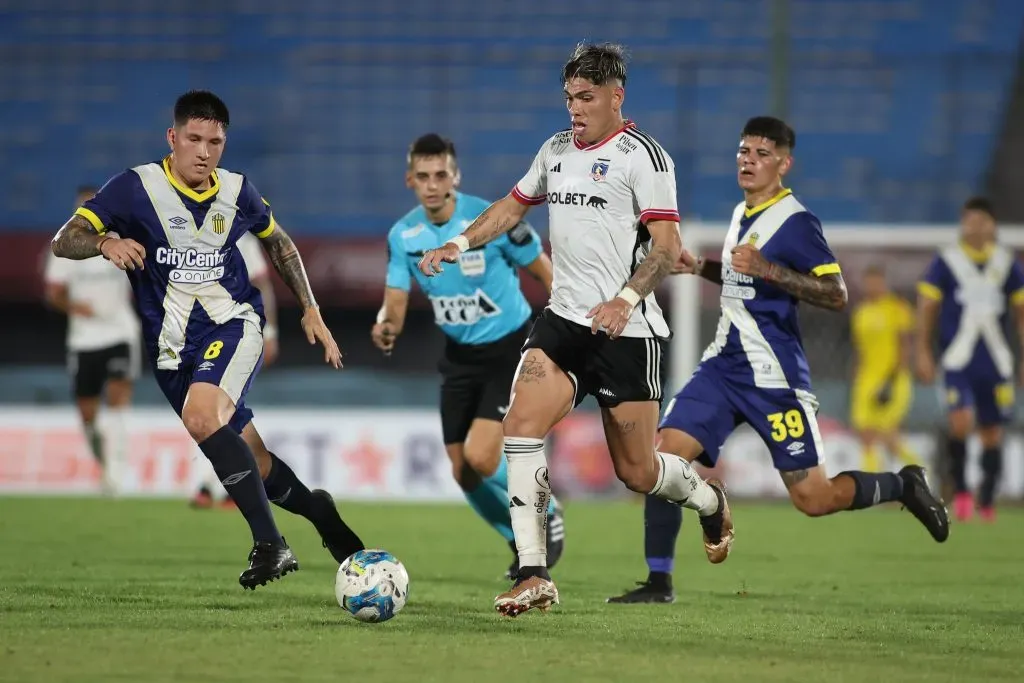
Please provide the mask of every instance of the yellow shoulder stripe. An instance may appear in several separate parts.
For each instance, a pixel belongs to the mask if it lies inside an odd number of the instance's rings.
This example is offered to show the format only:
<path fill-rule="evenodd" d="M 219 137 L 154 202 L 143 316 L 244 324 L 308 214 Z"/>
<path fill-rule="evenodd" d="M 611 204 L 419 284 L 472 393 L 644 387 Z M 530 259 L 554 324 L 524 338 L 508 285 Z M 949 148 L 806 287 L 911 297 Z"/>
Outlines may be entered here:
<path fill-rule="evenodd" d="M 1016 291 L 1011 295 L 1011 303 L 1014 305 L 1019 305 L 1024 304 L 1024 286 Z"/>
<path fill-rule="evenodd" d="M 838 263 L 830 263 L 818 266 L 811 271 L 813 275 L 820 277 L 820 276 L 832 274 L 841 274 L 841 269 Z"/>
<path fill-rule="evenodd" d="M 263 239 L 271 235 L 277 226 L 276 221 L 271 213 L 270 217 L 270 221 L 267 227 L 261 231 L 255 234 L 259 239 Z"/>
<path fill-rule="evenodd" d="M 938 287 L 930 283 L 921 281 L 917 285 L 917 290 L 919 294 L 927 298 L 937 301 L 941 301 L 943 298 L 943 293 Z"/>
<path fill-rule="evenodd" d="M 86 218 L 97 232 L 100 234 L 104 234 L 106 232 L 106 228 L 96 214 L 88 208 L 80 207 L 75 211 L 75 215 L 76 215 Z"/>

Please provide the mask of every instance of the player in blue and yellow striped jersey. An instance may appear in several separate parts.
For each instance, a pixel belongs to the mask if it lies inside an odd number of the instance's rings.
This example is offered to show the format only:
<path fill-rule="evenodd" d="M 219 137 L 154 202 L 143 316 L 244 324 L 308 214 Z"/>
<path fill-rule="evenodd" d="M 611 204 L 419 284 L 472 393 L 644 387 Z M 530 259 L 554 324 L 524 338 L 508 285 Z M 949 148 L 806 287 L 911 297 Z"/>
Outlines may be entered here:
<path fill-rule="evenodd" d="M 446 336 L 445 352 L 438 366 L 441 373 L 440 408 L 443 438 L 456 480 L 473 509 L 516 550 L 509 509 L 506 462 L 503 452 L 502 420 L 509 405 L 511 387 L 533 310 L 520 288 L 519 269 L 523 269 L 539 280 L 550 294 L 553 268 L 537 233 L 524 221 L 487 245 L 467 251 L 438 277 L 426 277 L 416 266 L 425 251 L 439 246 L 458 234 L 490 205 L 486 200 L 459 192 L 460 174 L 453 142 L 431 133 L 417 139 L 409 149 L 406 183 L 414 192 L 420 204 L 398 220 L 388 233 L 388 264 L 384 302 L 372 334 L 375 345 L 390 355 L 404 326 L 410 289 L 414 281 L 433 306 L 435 321 Z M 565 535 L 561 510 L 552 498 L 548 509 L 547 546 L 551 564 L 561 555 Z M 507 574 L 513 579 L 518 565 L 514 561 Z"/>
<path fill-rule="evenodd" d="M 338 562 L 364 546 L 341 519 L 330 495 L 323 491 L 310 492 L 285 463 L 269 452 L 252 424 L 252 411 L 245 406 L 245 396 L 262 363 L 264 314 L 260 294 L 251 284 L 236 243 L 246 231 L 260 238 L 272 264 L 304 308 L 301 324 L 311 345 L 319 341 L 325 348 L 325 361 L 338 369 L 341 353 L 321 317 L 295 244 L 276 222 L 269 206 L 246 176 L 217 167 L 224 150 L 229 117 L 227 107 L 213 92 L 191 91 L 178 98 L 167 137 L 171 153 L 160 161 L 138 165 L 115 176 L 60 229 L 51 246 L 55 256 L 78 260 L 102 256 L 126 272 L 132 286 L 150 360 L 159 386 L 213 467 L 252 530 L 254 546 L 239 581 L 244 588 L 255 588 L 298 568 L 297 560 L 278 531 L 269 506 L 270 501 L 311 521 Z"/>
<path fill-rule="evenodd" d="M 932 350 L 933 334 L 937 325 L 945 399 L 949 422 L 948 450 L 955 489 L 954 512 L 959 519 L 966 520 L 972 515 L 975 501 L 968 490 L 965 475 L 966 439 L 976 428 L 983 449 L 981 461 L 983 477 L 976 502 L 983 520 L 993 521 L 995 492 L 1002 469 L 1003 426 L 1011 418 L 1014 401 L 1013 355 L 1006 333 L 1008 310 L 1014 308 L 1019 328 L 1024 332 L 1024 271 L 1011 250 L 996 243 L 996 223 L 991 203 L 983 198 L 974 198 L 965 203 L 961 217 L 961 243 L 942 249 L 931 264 L 918 286 L 918 319 L 917 358 L 919 379 L 930 384 L 937 378 Z"/>

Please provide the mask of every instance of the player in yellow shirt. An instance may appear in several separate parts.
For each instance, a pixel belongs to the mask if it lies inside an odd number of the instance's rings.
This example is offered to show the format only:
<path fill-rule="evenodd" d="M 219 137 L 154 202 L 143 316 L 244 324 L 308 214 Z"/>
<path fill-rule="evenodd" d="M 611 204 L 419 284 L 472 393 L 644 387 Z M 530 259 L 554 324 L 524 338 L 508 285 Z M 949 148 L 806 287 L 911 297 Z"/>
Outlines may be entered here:
<path fill-rule="evenodd" d="M 851 421 L 863 444 L 863 470 L 876 472 L 884 470 L 879 443 L 892 455 L 909 464 L 918 464 L 917 458 L 907 447 L 900 434 L 900 427 L 910 407 L 913 391 L 909 360 L 914 322 L 913 309 L 909 303 L 889 290 L 884 271 L 880 267 L 872 266 L 865 271 L 862 284 L 864 299 L 852 314 L 852 334 L 856 357 L 856 367 L 852 392 Z"/>

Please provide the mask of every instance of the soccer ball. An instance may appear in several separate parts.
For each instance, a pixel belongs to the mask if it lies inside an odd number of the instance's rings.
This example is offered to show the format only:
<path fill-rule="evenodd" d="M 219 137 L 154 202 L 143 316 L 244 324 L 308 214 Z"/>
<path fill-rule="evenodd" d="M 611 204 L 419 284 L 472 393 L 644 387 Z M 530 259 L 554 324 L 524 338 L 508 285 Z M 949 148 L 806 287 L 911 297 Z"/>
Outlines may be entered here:
<path fill-rule="evenodd" d="M 386 550 L 368 549 L 356 552 L 344 561 L 337 572 L 335 591 L 339 605 L 358 620 L 365 622 L 382 622 L 393 618 L 404 606 L 407 600 L 409 579 L 406 569 L 398 559 Z"/>

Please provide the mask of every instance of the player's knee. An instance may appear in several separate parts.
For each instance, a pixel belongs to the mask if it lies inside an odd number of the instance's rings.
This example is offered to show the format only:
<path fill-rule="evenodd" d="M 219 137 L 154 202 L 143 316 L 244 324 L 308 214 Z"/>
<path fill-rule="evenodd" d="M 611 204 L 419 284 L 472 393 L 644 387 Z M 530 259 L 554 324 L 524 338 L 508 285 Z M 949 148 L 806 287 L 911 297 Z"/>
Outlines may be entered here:
<path fill-rule="evenodd" d="M 811 491 L 790 491 L 790 496 L 795 508 L 804 514 L 810 517 L 818 517 L 826 515 L 836 511 L 835 502 L 828 489 L 816 489 Z"/>
<path fill-rule="evenodd" d="M 617 476 L 628 489 L 635 492 L 644 494 L 648 493 L 654 488 L 657 483 L 657 474 L 654 468 L 636 463 L 622 463 L 615 466 Z"/>
<path fill-rule="evenodd" d="M 966 410 L 953 411 L 949 416 L 949 432 L 951 437 L 958 440 L 966 440 L 973 426 L 973 420 L 970 411 Z"/>
<path fill-rule="evenodd" d="M 223 426 L 215 412 L 196 409 L 191 409 L 187 404 L 185 408 L 182 412 L 182 421 L 187 431 L 197 443 L 201 443 L 211 436 Z"/>
<path fill-rule="evenodd" d="M 498 451 L 485 448 L 474 447 L 470 446 L 464 451 L 464 458 L 468 466 L 477 473 L 482 475 L 493 470 L 493 465 Z M 501 446 L 498 446 L 499 451 Z"/>

